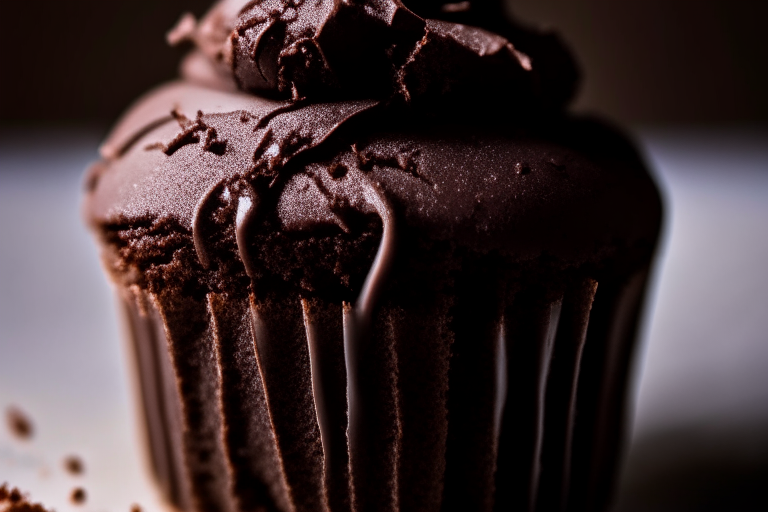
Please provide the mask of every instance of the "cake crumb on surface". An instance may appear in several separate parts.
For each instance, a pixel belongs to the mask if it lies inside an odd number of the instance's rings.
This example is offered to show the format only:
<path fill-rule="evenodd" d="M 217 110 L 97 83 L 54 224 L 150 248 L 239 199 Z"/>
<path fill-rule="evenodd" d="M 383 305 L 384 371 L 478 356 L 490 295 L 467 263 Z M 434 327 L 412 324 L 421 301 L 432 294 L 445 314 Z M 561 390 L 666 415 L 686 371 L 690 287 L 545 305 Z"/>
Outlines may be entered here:
<path fill-rule="evenodd" d="M 85 467 L 83 462 L 81 458 L 75 455 L 70 455 L 64 459 L 64 467 L 67 472 L 72 475 L 82 475 L 85 471 Z"/>
<path fill-rule="evenodd" d="M 52 512 L 41 504 L 32 502 L 16 488 L 9 488 L 7 483 L 0 485 L 0 512 Z"/>
<path fill-rule="evenodd" d="M 12 435 L 19 439 L 28 439 L 32 437 L 34 430 L 32 422 L 26 414 L 19 408 L 15 406 L 9 406 L 6 411 L 6 421 L 9 429 Z"/>
<path fill-rule="evenodd" d="M 85 503 L 86 499 L 86 494 L 85 490 L 81 487 L 76 487 L 78 488 L 73 489 L 70 496 L 70 500 L 73 504 L 78 505 Z"/>
<path fill-rule="evenodd" d="M 142 510 L 141 506 L 137 504 L 133 504 L 130 509 L 130 512 L 142 512 Z"/>

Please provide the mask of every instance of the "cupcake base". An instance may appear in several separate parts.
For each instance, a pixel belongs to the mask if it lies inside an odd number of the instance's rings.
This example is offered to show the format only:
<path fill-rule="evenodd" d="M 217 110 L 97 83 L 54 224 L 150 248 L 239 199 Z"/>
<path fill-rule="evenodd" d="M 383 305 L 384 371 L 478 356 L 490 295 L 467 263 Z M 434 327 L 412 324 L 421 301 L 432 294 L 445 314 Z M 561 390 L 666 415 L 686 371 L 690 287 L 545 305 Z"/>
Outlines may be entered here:
<path fill-rule="evenodd" d="M 437 286 L 410 299 L 406 285 L 392 284 L 371 317 L 371 326 L 356 356 L 359 369 L 351 374 L 343 337 L 350 306 L 313 297 L 273 294 L 262 297 L 210 293 L 199 298 L 168 294 L 125 293 L 124 304 L 139 370 L 141 397 L 153 469 L 166 498 L 181 511 L 399 511 L 605 510 L 609 503 L 622 444 L 629 369 L 648 268 L 626 272 L 594 273 L 572 270 L 537 280 L 493 277 L 494 271 L 478 267 L 452 274 L 449 288 Z M 348 402 L 351 388 L 357 401 Z M 357 431 L 350 437 L 350 420 Z"/>

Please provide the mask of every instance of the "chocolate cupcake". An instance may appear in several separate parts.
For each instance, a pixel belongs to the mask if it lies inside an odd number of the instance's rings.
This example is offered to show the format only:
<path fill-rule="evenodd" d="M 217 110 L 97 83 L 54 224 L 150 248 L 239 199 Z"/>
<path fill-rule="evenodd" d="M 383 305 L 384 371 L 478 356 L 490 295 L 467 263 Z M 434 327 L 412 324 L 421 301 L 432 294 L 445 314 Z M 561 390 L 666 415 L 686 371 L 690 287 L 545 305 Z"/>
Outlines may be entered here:
<path fill-rule="evenodd" d="M 578 76 L 569 54 L 556 37 L 505 23 L 500 2 L 474 5 L 392 0 L 324 1 L 221 2 L 199 23 L 186 16 L 170 38 L 193 41 L 196 48 L 182 64 L 183 80 L 155 89 L 127 112 L 102 147 L 102 160 L 88 173 L 85 217 L 101 241 L 103 260 L 125 309 L 136 358 L 152 468 L 169 502 L 183 511 L 380 511 L 603 510 L 608 504 L 620 453 L 628 378 L 638 318 L 660 224 L 660 198 L 637 153 L 621 134 L 599 121 L 564 115 Z"/>

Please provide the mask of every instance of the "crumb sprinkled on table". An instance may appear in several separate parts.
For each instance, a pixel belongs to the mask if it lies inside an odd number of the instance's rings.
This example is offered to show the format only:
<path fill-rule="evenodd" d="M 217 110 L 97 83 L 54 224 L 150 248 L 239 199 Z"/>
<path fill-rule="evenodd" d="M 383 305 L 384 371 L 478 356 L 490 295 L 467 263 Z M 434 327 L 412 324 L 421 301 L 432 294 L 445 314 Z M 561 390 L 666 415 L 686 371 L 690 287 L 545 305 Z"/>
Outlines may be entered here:
<path fill-rule="evenodd" d="M 0 512 L 51 512 L 39 503 L 33 503 L 16 488 L 9 488 L 7 484 L 2 484 L 0 487 Z"/>
<path fill-rule="evenodd" d="M 82 475 L 85 471 L 85 467 L 83 462 L 81 458 L 75 455 L 71 455 L 64 459 L 64 467 L 67 472 L 73 475 Z"/>
<path fill-rule="evenodd" d="M 28 439 L 32 437 L 34 430 L 33 425 L 30 419 L 22 410 L 15 406 L 11 406 L 6 411 L 6 421 L 11 434 L 20 439 Z"/>
<path fill-rule="evenodd" d="M 78 505 L 85 503 L 86 499 L 86 494 L 85 490 L 81 487 L 76 487 L 72 492 L 70 496 L 70 500 L 73 504 Z"/>

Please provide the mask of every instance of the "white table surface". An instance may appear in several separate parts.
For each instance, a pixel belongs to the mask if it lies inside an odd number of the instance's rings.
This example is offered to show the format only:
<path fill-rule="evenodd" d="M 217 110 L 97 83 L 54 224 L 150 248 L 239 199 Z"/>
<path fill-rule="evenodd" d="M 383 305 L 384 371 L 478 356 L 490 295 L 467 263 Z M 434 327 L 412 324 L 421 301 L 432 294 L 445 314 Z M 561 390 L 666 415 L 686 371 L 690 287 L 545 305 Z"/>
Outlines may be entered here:
<path fill-rule="evenodd" d="M 753 129 L 671 130 L 639 130 L 639 139 L 666 195 L 668 212 L 665 240 L 644 331 L 645 349 L 637 370 L 640 379 L 633 438 L 617 508 L 622 511 L 767 510 L 768 500 L 760 487 L 768 483 L 768 163 L 768 132 Z M 82 170 L 96 157 L 98 133 L 76 130 L 52 129 L 44 131 L 2 131 L 0 139 L 0 414 L 10 405 L 20 405 L 34 421 L 35 435 L 29 442 L 18 441 L 0 426 L 0 484 L 7 480 L 58 511 L 128 512 L 135 502 L 148 512 L 160 511 L 163 505 L 146 476 L 117 323 L 110 290 L 100 270 L 96 248 L 79 220 Z M 79 455 L 86 463 L 86 474 L 77 478 L 65 472 L 61 462 L 69 454 Z M 89 498 L 84 508 L 70 505 L 68 495 L 75 486 L 85 487 Z"/>

